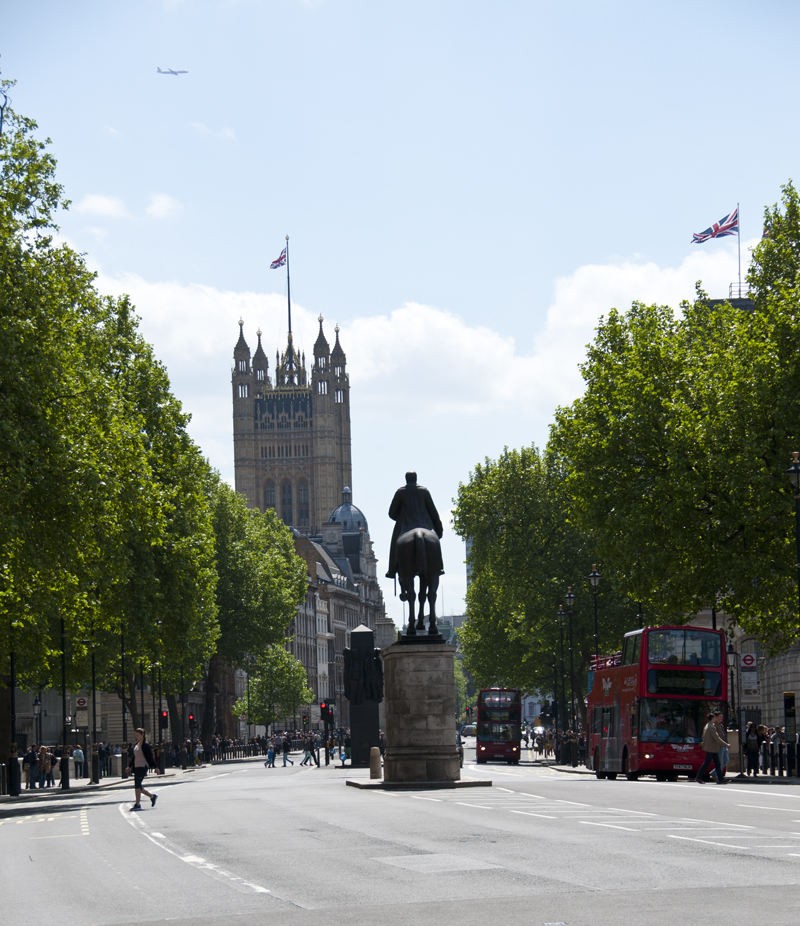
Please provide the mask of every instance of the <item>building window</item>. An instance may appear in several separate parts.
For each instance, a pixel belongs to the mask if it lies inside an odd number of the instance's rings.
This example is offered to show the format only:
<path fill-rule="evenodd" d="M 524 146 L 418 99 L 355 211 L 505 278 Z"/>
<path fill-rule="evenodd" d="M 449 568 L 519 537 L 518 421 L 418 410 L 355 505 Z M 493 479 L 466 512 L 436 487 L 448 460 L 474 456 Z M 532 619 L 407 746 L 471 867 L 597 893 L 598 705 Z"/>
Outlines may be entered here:
<path fill-rule="evenodd" d="M 324 372 L 326 364 L 326 358 L 322 356 L 317 358 L 318 369 Z"/>
<path fill-rule="evenodd" d="M 335 369 L 335 374 L 338 378 L 342 376 L 343 368 L 340 366 L 336 366 Z"/>
<path fill-rule="evenodd" d="M 301 479 L 298 484 L 298 527 L 307 529 L 310 525 L 309 502 L 309 487 L 308 483 L 305 479 Z"/>
<path fill-rule="evenodd" d="M 247 361 L 245 360 L 239 360 L 238 363 L 238 370 L 241 372 L 246 372 L 247 370 Z"/>
<path fill-rule="evenodd" d="M 328 395 L 328 385 L 327 381 L 320 381 L 318 384 L 318 393 L 321 395 Z"/>
<path fill-rule="evenodd" d="M 240 398 L 248 398 L 248 384 L 239 384 L 238 389 L 238 393 Z"/>
<path fill-rule="evenodd" d="M 265 485 L 264 490 L 264 510 L 275 509 L 276 497 L 275 485 L 272 481 L 268 481 Z"/>
<path fill-rule="evenodd" d="M 340 389 L 335 389 L 335 403 L 344 403 L 344 390 Z"/>
<path fill-rule="evenodd" d="M 256 376 L 258 380 L 263 381 L 265 378 L 265 371 L 262 369 L 257 369 L 256 372 Z"/>
<path fill-rule="evenodd" d="M 292 488 L 291 483 L 287 481 L 281 485 L 281 514 L 283 522 L 287 525 L 292 526 Z"/>

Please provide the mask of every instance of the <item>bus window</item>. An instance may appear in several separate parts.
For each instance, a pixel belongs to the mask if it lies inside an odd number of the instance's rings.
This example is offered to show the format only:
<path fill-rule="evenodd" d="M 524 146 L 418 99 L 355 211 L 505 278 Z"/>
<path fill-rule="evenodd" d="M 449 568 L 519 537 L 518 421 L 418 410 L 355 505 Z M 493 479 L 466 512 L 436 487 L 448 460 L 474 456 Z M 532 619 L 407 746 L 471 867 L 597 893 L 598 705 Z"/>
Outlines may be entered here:
<path fill-rule="evenodd" d="M 688 630 L 676 628 L 653 630 L 648 633 L 648 662 L 672 665 L 717 666 L 721 665 L 721 636 L 715 632 L 692 629 Z"/>
<path fill-rule="evenodd" d="M 640 701 L 639 724 L 639 742 L 694 744 L 701 742 L 703 729 L 706 723 L 707 712 L 714 709 L 714 704 L 707 701 L 644 698 Z"/>
<path fill-rule="evenodd" d="M 641 643 L 643 634 L 638 634 L 633 638 L 633 650 L 631 664 L 638 665 L 640 660 Z"/>
<path fill-rule="evenodd" d="M 602 708 L 602 726 L 601 735 L 605 738 L 610 738 L 615 735 L 614 728 L 614 708 Z"/>

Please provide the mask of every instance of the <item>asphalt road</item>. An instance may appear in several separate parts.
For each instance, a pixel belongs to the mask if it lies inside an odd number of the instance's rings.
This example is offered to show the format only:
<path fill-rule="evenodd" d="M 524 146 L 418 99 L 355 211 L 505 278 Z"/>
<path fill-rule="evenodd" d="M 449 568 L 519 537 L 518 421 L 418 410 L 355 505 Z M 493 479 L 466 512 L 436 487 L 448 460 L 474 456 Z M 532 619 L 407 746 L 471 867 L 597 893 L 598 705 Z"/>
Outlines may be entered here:
<path fill-rule="evenodd" d="M 221 926 L 239 922 L 297 924 L 433 924 L 496 923 L 505 926 L 548 924 L 660 924 L 755 921 L 771 924 L 796 924 L 800 918 L 800 787 L 608 781 L 531 766 L 475 765 L 469 748 L 463 776 L 493 779 L 493 788 L 416 792 L 367 791 L 344 786 L 346 777 L 368 777 L 366 772 L 314 767 L 265 768 L 259 763 L 212 767 L 170 787 L 147 780 L 159 794 L 158 806 L 131 813 L 131 790 L 102 792 L 43 804 L 18 817 L 0 808 L 0 902 L 4 923 L 161 924 L 169 922 Z"/>

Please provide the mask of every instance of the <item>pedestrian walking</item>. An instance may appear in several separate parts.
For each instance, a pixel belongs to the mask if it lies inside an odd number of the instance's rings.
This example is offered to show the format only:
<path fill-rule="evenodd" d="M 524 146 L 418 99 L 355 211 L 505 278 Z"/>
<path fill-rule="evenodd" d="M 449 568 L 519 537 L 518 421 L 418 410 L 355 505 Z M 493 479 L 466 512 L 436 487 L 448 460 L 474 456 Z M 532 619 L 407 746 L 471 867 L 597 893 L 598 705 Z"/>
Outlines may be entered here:
<path fill-rule="evenodd" d="M 142 794 L 150 798 L 152 807 L 154 807 L 158 796 L 144 789 L 143 784 L 144 779 L 150 769 L 154 769 L 156 776 L 160 774 L 151 745 L 147 742 L 144 729 L 138 727 L 135 731 L 136 742 L 133 751 L 133 765 L 135 796 L 135 803 L 131 810 L 141 810 L 140 798 Z"/>
<path fill-rule="evenodd" d="M 708 715 L 708 721 L 703 732 L 702 745 L 706 754 L 705 759 L 699 770 L 695 779 L 697 783 L 705 783 L 703 776 L 713 763 L 718 784 L 726 784 L 719 756 L 720 750 L 724 747 L 729 748 L 729 744 L 724 739 L 721 732 L 723 716 L 721 710 Z"/>
<path fill-rule="evenodd" d="M 290 741 L 288 734 L 283 737 L 282 753 L 283 751 L 283 767 L 286 767 L 287 761 L 288 761 L 290 765 L 293 765 L 293 760 L 289 759 L 289 754 L 291 746 Z"/>
<path fill-rule="evenodd" d="M 275 768 L 275 747 L 274 743 L 271 739 L 267 748 L 267 761 L 264 763 L 265 767 L 271 768 Z"/>

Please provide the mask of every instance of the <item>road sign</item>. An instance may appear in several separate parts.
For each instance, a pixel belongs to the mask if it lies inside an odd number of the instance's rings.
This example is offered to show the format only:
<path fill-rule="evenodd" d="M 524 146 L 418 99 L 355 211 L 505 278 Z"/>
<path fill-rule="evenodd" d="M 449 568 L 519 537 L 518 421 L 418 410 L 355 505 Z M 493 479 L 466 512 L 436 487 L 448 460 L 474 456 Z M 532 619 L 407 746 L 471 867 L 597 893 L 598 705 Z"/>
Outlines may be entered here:
<path fill-rule="evenodd" d="M 741 662 L 742 668 L 755 668 L 757 664 L 757 660 L 755 654 L 744 654 L 741 658 Z"/>
<path fill-rule="evenodd" d="M 83 697 L 78 697 L 76 700 L 76 709 L 79 711 L 88 709 L 88 699 Z"/>

